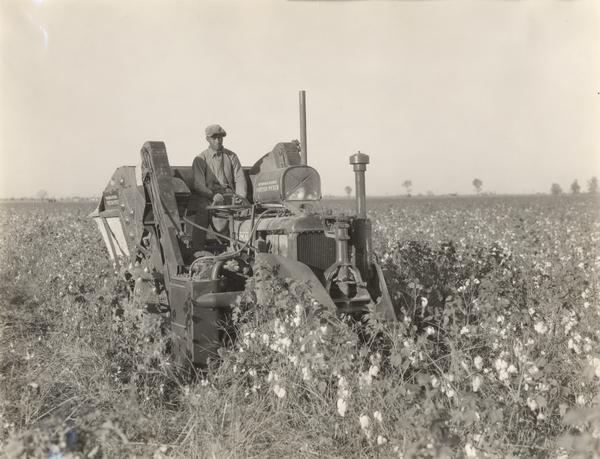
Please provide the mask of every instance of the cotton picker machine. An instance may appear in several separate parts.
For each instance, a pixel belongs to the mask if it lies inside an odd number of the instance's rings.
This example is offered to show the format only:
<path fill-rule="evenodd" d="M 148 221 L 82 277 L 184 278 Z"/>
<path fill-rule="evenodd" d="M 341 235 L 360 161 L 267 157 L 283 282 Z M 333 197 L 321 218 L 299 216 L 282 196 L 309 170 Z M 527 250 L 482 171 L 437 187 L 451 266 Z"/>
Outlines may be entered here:
<path fill-rule="evenodd" d="M 250 199 L 245 200 L 231 194 L 221 205 L 207 205 L 212 225 L 200 228 L 208 234 L 203 248 L 192 247 L 191 234 L 194 227 L 199 228 L 188 205 L 192 196 L 192 166 L 170 166 L 164 142 L 146 141 L 141 150 L 141 167 L 121 166 L 114 172 L 92 217 L 97 223 L 111 258 L 116 264 L 125 267 L 135 284 L 135 292 L 142 297 L 147 309 L 167 315 L 173 338 L 172 351 L 177 361 L 202 366 L 223 342 L 224 332 L 220 324 L 224 322 L 253 272 L 254 263 L 261 262 L 277 267 L 278 276 L 304 281 L 310 286 L 312 297 L 326 307 L 336 308 L 338 313 L 359 316 L 372 310 L 391 320 L 396 318 L 382 271 L 371 253 L 371 223 L 366 214 L 365 171 L 370 157 L 360 152 L 349 157 L 355 173 L 356 216 L 337 215 L 324 211 L 321 205 L 321 186 L 318 171 L 307 165 L 305 107 L 305 93 L 300 91 L 301 141 L 279 143 L 251 167 L 244 167 Z"/>

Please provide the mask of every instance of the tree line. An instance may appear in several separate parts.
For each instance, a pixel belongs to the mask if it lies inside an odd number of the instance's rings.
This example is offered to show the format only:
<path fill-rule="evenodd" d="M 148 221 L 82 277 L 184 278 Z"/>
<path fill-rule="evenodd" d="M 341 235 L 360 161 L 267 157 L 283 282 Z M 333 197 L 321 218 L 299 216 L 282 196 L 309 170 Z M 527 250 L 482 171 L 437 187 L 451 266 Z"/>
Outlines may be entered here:
<path fill-rule="evenodd" d="M 587 183 L 587 192 L 590 194 L 598 194 L 598 179 L 594 175 Z M 551 195 L 558 195 L 563 194 L 563 190 L 559 183 L 552 183 L 550 190 Z M 570 190 L 572 194 L 579 194 L 581 191 L 581 187 L 576 178 L 570 185 Z"/>
<path fill-rule="evenodd" d="M 590 194 L 598 194 L 598 179 L 594 175 L 587 183 L 587 192 Z M 476 178 L 471 182 L 477 194 L 481 194 L 483 186 L 483 180 Z M 553 183 L 549 192 L 553 195 L 559 195 L 563 193 L 562 187 L 557 183 Z M 576 178 L 570 186 L 571 194 L 579 194 L 581 191 L 581 187 Z M 406 193 L 409 198 L 411 196 L 412 184 L 412 180 L 406 180 L 402 182 L 402 186 L 406 189 Z M 353 189 L 349 186 L 345 186 L 345 191 L 348 197 L 350 197 Z M 428 192 L 428 196 L 434 193 Z"/>

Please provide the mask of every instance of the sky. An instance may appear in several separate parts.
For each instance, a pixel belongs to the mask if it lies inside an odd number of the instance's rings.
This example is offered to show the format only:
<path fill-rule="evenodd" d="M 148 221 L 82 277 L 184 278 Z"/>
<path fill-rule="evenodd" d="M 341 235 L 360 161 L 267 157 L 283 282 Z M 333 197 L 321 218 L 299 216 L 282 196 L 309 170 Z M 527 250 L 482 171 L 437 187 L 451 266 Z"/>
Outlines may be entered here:
<path fill-rule="evenodd" d="M 56 197 L 100 195 L 117 166 L 137 164 L 141 147 L 146 140 L 164 140 L 172 165 L 191 165 L 194 156 L 206 148 L 204 127 L 215 122 L 226 128 L 225 146 L 237 153 L 244 165 L 250 165 L 280 142 L 299 138 L 298 90 L 307 90 L 308 163 L 320 172 L 324 194 L 344 195 L 344 187 L 355 183 L 348 157 L 360 150 L 371 157 L 366 177 L 368 195 L 404 194 L 403 181 L 412 180 L 412 193 L 474 193 L 473 178 L 481 179 L 484 191 L 499 193 L 548 192 L 554 181 L 567 190 L 575 178 L 584 187 L 591 176 L 600 176 L 600 2 L 594 0 L 354 1 L 226 1 L 1 0 L 0 9 L 0 198 L 34 196 L 41 189 Z"/>

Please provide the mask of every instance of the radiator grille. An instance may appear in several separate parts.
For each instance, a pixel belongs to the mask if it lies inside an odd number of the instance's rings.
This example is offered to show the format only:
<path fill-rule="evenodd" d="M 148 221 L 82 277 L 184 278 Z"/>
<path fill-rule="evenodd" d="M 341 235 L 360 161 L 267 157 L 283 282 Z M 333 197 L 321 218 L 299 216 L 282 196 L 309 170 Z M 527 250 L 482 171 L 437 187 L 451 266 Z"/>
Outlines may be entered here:
<path fill-rule="evenodd" d="M 297 259 L 311 268 L 313 271 L 321 273 L 336 261 L 336 250 L 335 239 L 326 237 L 323 232 L 316 232 L 312 233 L 300 233 L 297 238 Z"/>

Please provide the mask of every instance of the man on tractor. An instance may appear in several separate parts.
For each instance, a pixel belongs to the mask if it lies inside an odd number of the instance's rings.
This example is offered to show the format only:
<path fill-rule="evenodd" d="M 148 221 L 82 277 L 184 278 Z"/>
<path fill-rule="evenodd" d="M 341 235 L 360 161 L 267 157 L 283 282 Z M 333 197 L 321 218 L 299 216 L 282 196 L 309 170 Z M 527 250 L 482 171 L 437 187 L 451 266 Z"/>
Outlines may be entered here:
<path fill-rule="evenodd" d="M 192 166 L 193 178 L 192 198 L 188 207 L 190 211 L 196 212 L 195 223 L 207 229 L 209 222 L 209 214 L 207 208 L 208 204 L 217 205 L 223 204 L 225 200 L 223 194 L 233 195 L 234 203 L 240 198 L 247 199 L 247 184 L 242 167 L 237 155 L 233 152 L 223 147 L 223 139 L 226 135 L 226 131 L 218 124 L 208 125 L 205 131 L 209 147 L 194 158 Z M 194 250 L 202 250 L 206 240 L 206 232 L 194 226 L 192 233 L 192 243 Z"/>

